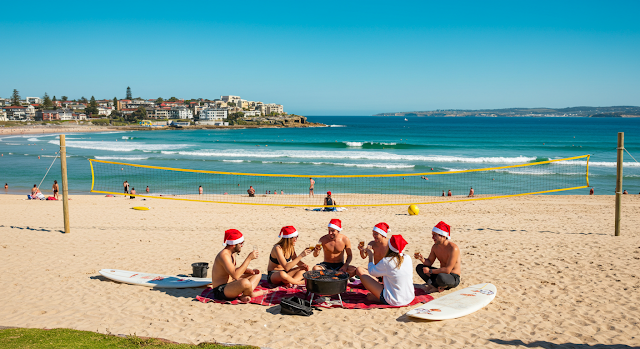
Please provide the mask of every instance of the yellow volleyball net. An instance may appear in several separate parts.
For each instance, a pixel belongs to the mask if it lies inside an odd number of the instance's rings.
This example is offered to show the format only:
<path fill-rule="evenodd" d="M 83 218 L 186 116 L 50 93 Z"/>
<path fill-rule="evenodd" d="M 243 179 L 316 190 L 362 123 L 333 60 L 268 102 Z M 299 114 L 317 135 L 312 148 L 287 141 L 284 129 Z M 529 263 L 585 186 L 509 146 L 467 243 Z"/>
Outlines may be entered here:
<path fill-rule="evenodd" d="M 361 175 L 305 175 L 240 173 L 173 168 L 90 159 L 92 178 L 91 192 L 118 195 L 130 195 L 133 188 L 137 197 L 235 204 L 318 207 L 326 206 L 327 192 L 331 192 L 332 207 L 427 204 L 493 199 L 535 194 L 542 194 L 587 188 L 589 184 L 588 172 L 589 155 L 506 166 L 455 171 L 396 174 Z M 129 193 L 125 193 L 125 180 L 128 184 Z M 313 180 L 313 190 L 309 190 Z"/>

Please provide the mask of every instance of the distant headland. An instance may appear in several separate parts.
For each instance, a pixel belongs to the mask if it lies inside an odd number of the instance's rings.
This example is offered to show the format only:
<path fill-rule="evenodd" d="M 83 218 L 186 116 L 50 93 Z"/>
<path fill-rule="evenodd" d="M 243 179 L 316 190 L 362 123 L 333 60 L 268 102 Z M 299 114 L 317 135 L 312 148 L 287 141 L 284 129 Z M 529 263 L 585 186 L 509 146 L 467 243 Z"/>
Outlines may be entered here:
<path fill-rule="evenodd" d="M 416 117 L 423 117 L 427 116 L 436 117 L 640 117 L 640 107 L 636 106 L 624 106 L 596 107 L 580 106 L 578 107 L 572 107 L 556 109 L 554 108 L 517 108 L 489 109 L 471 110 L 453 109 L 426 111 L 394 112 L 388 113 L 379 113 L 372 116 L 393 116 Z"/>

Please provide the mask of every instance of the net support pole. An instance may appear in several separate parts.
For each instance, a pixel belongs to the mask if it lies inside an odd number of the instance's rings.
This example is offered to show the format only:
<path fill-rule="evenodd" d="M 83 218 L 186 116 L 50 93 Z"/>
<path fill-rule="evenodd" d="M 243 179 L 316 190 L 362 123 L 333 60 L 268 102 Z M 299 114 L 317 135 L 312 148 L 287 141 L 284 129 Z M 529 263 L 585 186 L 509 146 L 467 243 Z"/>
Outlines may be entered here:
<path fill-rule="evenodd" d="M 63 202 L 64 231 L 66 234 L 70 233 L 69 219 L 68 196 L 67 167 L 66 158 L 66 146 L 65 135 L 61 134 L 60 137 L 60 147 L 61 169 L 62 184 Z"/>
<path fill-rule="evenodd" d="M 615 203 L 615 236 L 620 236 L 621 209 L 622 188 L 623 172 L 623 162 L 624 140 L 624 132 L 618 132 L 617 155 L 617 176 L 616 180 Z"/>

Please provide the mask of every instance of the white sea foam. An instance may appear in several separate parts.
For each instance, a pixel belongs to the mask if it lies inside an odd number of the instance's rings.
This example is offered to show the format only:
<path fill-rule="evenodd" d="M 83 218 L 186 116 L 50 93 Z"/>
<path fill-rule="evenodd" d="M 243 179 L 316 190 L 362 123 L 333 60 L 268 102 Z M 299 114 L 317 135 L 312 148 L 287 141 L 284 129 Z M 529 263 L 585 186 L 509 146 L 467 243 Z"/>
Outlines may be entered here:
<path fill-rule="evenodd" d="M 326 125 L 329 127 L 346 127 L 346 125 Z"/>
<path fill-rule="evenodd" d="M 179 149 L 188 147 L 188 144 L 152 144 L 133 142 L 121 142 L 99 141 L 70 141 L 66 142 L 66 146 L 76 148 L 112 151 L 129 151 L 140 150 L 145 152 L 166 150 L 171 149 Z M 55 145 L 59 145 L 59 141 L 52 140 L 48 142 Z"/>
<path fill-rule="evenodd" d="M 589 166 L 592 167 L 617 167 L 617 162 L 603 162 L 589 161 Z M 588 161 L 575 160 L 571 160 L 573 161 L 568 161 L 558 162 L 558 164 L 569 165 L 574 165 L 576 164 L 586 166 L 587 162 Z M 622 167 L 640 167 L 640 163 L 634 162 L 624 162 Z"/>
<path fill-rule="evenodd" d="M 223 162 L 229 162 L 238 163 L 245 162 L 245 161 L 249 162 L 251 161 L 245 160 L 223 160 Z"/>
<path fill-rule="evenodd" d="M 95 159 L 102 160 L 146 160 L 150 157 L 140 156 L 95 156 Z"/>
<path fill-rule="evenodd" d="M 28 138 L 27 141 L 32 142 L 38 142 L 41 140 L 37 138 Z"/>
<path fill-rule="evenodd" d="M 24 144 L 12 143 L 6 143 L 6 145 L 19 146 Z"/>
<path fill-rule="evenodd" d="M 364 142 L 344 142 L 347 146 L 352 147 L 362 147 L 364 144 Z"/>
<path fill-rule="evenodd" d="M 496 163 L 511 164 L 526 163 L 535 160 L 537 157 L 527 157 L 523 156 L 513 157 L 465 157 L 433 155 L 428 156 L 396 154 L 385 152 L 343 151 L 310 151 L 298 150 L 266 151 L 226 150 L 204 149 L 193 151 L 177 151 L 178 154 L 183 155 L 201 157 L 229 157 L 270 158 L 268 159 L 283 158 L 316 159 L 339 159 L 389 161 L 415 161 L 438 162 L 479 163 Z M 162 154 L 175 154 L 175 151 L 164 151 L 163 149 Z"/>

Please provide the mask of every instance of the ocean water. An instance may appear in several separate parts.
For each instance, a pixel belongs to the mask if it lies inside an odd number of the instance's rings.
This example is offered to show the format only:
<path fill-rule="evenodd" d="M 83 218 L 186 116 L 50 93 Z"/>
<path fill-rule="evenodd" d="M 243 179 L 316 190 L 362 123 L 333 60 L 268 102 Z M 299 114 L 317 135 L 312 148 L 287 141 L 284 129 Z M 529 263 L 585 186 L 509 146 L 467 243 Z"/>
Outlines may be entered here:
<path fill-rule="evenodd" d="M 625 132 L 625 148 L 640 161 L 640 119 L 626 118 L 455 118 L 413 117 L 405 121 L 403 117 L 309 117 L 309 121 L 325 123 L 330 127 L 290 129 L 183 130 L 82 133 L 66 134 L 70 192 L 75 193 L 88 193 L 91 186 L 91 173 L 88 158 L 168 167 L 249 173 L 272 173 L 314 175 L 330 175 L 399 173 L 420 173 L 433 171 L 452 171 L 510 165 L 592 154 L 589 165 L 590 183 L 598 194 L 613 194 L 615 189 L 617 132 Z M 41 181 L 59 148 L 58 135 L 48 134 L 36 135 L 0 136 L 0 182 L 9 184 L 9 193 L 28 193 L 30 188 Z M 640 193 L 640 165 L 625 153 L 624 186 L 632 195 Z M 57 160 L 41 187 L 47 195 L 54 179 L 60 180 L 60 164 Z M 514 169 L 504 173 L 516 186 L 524 169 Z M 588 194 L 588 188 L 559 194 Z M 542 173 L 552 181 L 558 173 Z M 574 173 L 569 175 L 583 178 L 585 173 Z"/>

